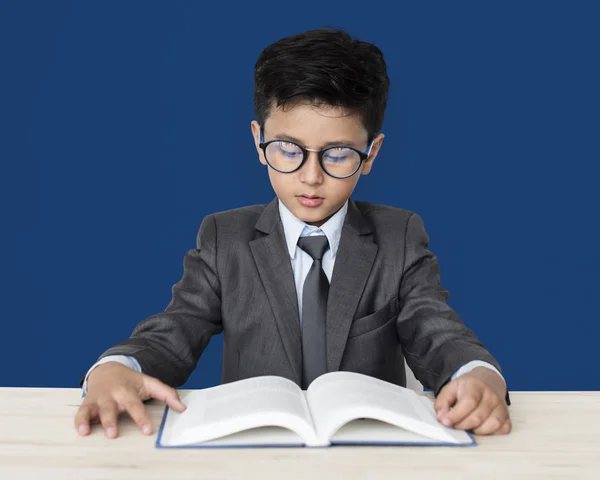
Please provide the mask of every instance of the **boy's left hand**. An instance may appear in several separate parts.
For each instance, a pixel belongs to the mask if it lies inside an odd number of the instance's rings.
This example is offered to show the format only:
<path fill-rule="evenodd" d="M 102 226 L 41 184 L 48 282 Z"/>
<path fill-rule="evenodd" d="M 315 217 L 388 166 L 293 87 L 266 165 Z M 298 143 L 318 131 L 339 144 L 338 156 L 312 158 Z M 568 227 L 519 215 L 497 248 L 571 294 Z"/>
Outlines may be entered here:
<path fill-rule="evenodd" d="M 453 380 L 444 386 L 436 399 L 435 406 L 439 421 L 445 425 L 454 428 L 464 430 L 471 430 L 477 435 L 508 434 L 511 429 L 511 422 L 507 406 L 505 402 L 506 386 L 502 378 L 493 370 L 483 367 L 477 367 L 471 371 Z"/>

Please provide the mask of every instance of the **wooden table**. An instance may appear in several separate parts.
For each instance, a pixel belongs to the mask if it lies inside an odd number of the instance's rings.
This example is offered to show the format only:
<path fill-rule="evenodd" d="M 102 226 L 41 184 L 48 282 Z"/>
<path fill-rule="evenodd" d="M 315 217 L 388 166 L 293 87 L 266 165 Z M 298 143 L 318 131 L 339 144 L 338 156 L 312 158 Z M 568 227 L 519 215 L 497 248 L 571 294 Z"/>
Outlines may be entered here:
<path fill-rule="evenodd" d="M 97 425 L 89 437 L 78 437 L 73 426 L 73 417 L 81 401 L 79 389 L 0 388 L 0 480 L 35 478 L 39 480 L 54 479 L 162 479 L 283 479 L 308 478 L 312 480 L 393 478 L 398 479 L 451 479 L 530 478 L 549 479 L 553 478 L 600 479 L 600 392 L 511 392 L 514 432 L 507 436 L 477 437 L 478 446 L 474 448 L 436 447 L 337 447 L 322 449 L 278 449 L 202 450 L 198 449 L 164 450 L 154 448 L 155 436 L 143 436 L 131 421 L 124 419 L 120 424 L 120 438 L 107 440 Z M 149 402 L 148 407 L 154 427 L 158 426 L 165 406 L 159 402 Z M 188 391 L 182 390 L 180 395 L 185 396 Z"/>

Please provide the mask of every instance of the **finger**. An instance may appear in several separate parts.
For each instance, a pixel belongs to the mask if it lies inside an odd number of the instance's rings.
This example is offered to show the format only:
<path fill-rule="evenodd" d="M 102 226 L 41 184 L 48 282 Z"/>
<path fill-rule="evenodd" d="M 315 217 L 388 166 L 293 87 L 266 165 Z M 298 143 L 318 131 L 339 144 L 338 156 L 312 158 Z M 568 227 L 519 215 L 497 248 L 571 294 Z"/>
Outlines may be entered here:
<path fill-rule="evenodd" d="M 458 424 L 478 408 L 483 396 L 481 388 L 476 383 L 468 382 L 458 382 L 457 400 L 454 406 L 450 412 L 440 419 L 445 426 L 453 426 Z"/>
<path fill-rule="evenodd" d="M 74 422 L 76 430 L 78 434 L 84 436 L 90 434 L 91 409 L 89 404 L 82 404 L 79 408 L 75 415 Z"/>
<path fill-rule="evenodd" d="M 75 416 L 75 426 L 78 433 L 79 434 L 84 436 L 89 434 L 91 431 L 91 426 L 98 423 L 98 407 L 96 403 L 83 403 L 78 411 Z"/>
<path fill-rule="evenodd" d="M 458 382 L 450 382 L 442 388 L 435 401 L 434 408 L 438 416 L 438 419 L 441 419 L 445 417 L 456 402 L 457 398 L 458 386 Z"/>
<path fill-rule="evenodd" d="M 181 401 L 177 392 L 174 388 L 170 387 L 156 379 L 152 377 L 146 377 L 146 388 L 148 393 L 151 397 L 159 400 L 167 404 L 169 407 L 178 412 L 182 412 L 187 408 Z"/>
<path fill-rule="evenodd" d="M 490 421 L 492 425 L 494 421 L 489 419 L 496 413 L 496 408 L 499 404 L 495 396 L 490 398 L 484 394 L 482 400 L 475 410 L 474 410 L 462 420 L 454 424 L 454 428 L 464 430 L 471 430 L 480 428 L 485 422 Z M 504 418 L 501 423 L 499 422 L 496 429 L 502 425 Z"/>
<path fill-rule="evenodd" d="M 506 408 L 503 404 L 499 404 L 484 421 L 480 426 L 474 428 L 473 433 L 480 435 L 490 435 L 494 434 L 499 431 L 500 428 L 504 426 L 508 416 L 508 412 Z"/>
<path fill-rule="evenodd" d="M 100 421 L 105 432 L 105 436 L 108 438 L 116 438 L 118 433 L 117 426 L 117 417 L 118 415 L 116 402 L 110 398 L 109 398 L 98 401 L 99 413 Z"/>
<path fill-rule="evenodd" d="M 132 397 L 126 399 L 122 404 L 124 408 L 141 430 L 144 434 L 148 435 L 152 433 L 152 426 L 146 411 L 141 401 L 135 396 L 130 396 Z"/>
<path fill-rule="evenodd" d="M 503 425 L 496 433 L 497 434 L 501 435 L 505 435 L 511 432 L 512 430 L 512 423 L 509 417 L 507 419 Z"/>

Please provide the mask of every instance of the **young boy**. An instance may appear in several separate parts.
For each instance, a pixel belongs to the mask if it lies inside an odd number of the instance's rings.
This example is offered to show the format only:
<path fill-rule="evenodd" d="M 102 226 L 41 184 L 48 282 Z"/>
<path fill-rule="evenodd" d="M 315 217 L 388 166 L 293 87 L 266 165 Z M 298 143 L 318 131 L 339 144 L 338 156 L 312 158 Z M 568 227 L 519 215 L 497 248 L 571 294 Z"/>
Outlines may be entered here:
<path fill-rule="evenodd" d="M 511 426 L 507 408 L 507 388 L 496 361 L 447 304 L 447 292 L 440 285 L 437 259 L 428 249 L 428 238 L 419 215 L 401 209 L 355 201 L 350 198 L 361 174 L 369 174 L 384 140 L 381 130 L 388 91 L 388 78 L 382 51 L 339 30 L 315 30 L 280 40 L 264 49 L 255 65 L 255 120 L 250 124 L 260 163 L 266 166 L 277 198 L 272 202 L 209 215 L 200 225 L 196 248 L 185 254 L 183 278 L 173 287 L 172 300 L 164 312 L 140 321 L 130 338 L 105 352 L 89 371 L 83 385 L 85 397 L 74 419 L 78 433 L 88 435 L 91 421 L 100 421 L 108 438 L 117 437 L 117 414 L 127 412 L 146 435 L 153 431 L 142 401 L 156 397 L 178 411 L 185 409 L 173 387 L 184 384 L 213 334 L 224 332 L 223 383 L 266 374 L 289 378 L 304 388 L 321 373 L 339 370 L 355 371 L 405 386 L 404 360 L 419 380 L 437 394 L 435 405 L 441 423 L 480 434 L 509 433 Z"/>

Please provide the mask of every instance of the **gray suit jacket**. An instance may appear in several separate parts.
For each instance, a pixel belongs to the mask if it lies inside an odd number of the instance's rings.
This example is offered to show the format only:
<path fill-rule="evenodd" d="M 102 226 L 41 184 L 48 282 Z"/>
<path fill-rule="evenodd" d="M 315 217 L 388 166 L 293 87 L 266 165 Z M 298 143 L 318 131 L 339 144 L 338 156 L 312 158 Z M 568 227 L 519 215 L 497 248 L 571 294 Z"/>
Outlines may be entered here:
<path fill-rule="evenodd" d="M 182 385 L 193 370 L 212 335 L 224 332 L 223 383 L 260 375 L 279 375 L 300 384 L 302 355 L 297 300 L 290 259 L 286 249 L 283 230 L 276 199 L 268 205 L 257 205 L 210 215 L 203 220 L 197 236 L 197 247 L 185 254 L 183 278 L 173 287 L 171 301 L 165 311 L 141 321 L 128 339 L 108 350 L 102 356 L 119 354 L 135 356 L 145 373 L 173 386 Z M 438 261 L 428 249 L 428 238 L 420 216 L 401 209 L 350 200 L 337 254 L 329 293 L 326 323 L 328 369 L 358 372 L 405 386 L 404 358 L 422 384 L 437 393 L 458 368 L 473 360 L 484 360 L 500 369 L 499 365 L 446 302 L 449 293 L 440 286 Z"/>

